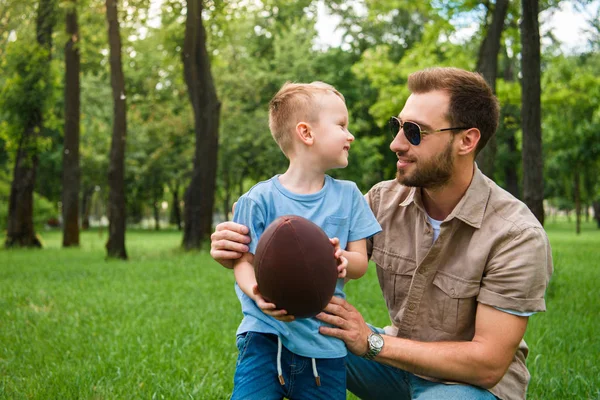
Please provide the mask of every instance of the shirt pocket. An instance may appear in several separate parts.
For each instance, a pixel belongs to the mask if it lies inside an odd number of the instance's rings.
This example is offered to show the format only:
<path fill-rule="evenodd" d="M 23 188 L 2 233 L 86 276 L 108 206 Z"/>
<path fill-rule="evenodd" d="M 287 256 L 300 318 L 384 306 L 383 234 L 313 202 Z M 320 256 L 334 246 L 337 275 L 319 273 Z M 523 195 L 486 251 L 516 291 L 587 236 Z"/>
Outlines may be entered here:
<path fill-rule="evenodd" d="M 371 259 L 377 266 L 377 273 L 380 285 L 390 316 L 397 325 L 401 321 L 406 304 L 413 276 L 416 269 L 416 261 L 411 258 L 383 251 L 374 247 Z"/>
<path fill-rule="evenodd" d="M 340 247 L 345 249 L 347 243 L 348 235 L 348 218 L 346 217 L 329 216 L 325 220 L 324 224 L 323 229 L 329 238 L 337 237 L 340 241 Z"/>
<path fill-rule="evenodd" d="M 429 315 L 429 324 L 434 329 L 455 335 L 458 334 L 459 338 L 467 340 L 471 339 L 474 332 L 475 313 L 477 304 L 476 298 L 480 289 L 480 282 L 467 280 L 442 272 L 438 272 L 433 280 L 432 293 L 432 302 Z"/>

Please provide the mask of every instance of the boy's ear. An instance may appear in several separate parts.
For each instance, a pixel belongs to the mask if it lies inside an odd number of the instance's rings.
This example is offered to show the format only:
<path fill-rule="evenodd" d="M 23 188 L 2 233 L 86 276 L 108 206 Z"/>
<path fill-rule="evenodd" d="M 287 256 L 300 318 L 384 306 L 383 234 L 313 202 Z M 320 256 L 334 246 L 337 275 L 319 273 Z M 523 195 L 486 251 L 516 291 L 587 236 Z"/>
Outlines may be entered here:
<path fill-rule="evenodd" d="M 478 144 L 481 137 L 481 134 L 478 128 L 470 128 L 462 133 L 461 138 L 459 142 L 459 146 L 458 155 L 466 155 L 470 153 L 474 154 Z"/>
<path fill-rule="evenodd" d="M 309 145 L 309 146 L 313 144 L 314 139 L 311 125 L 305 122 L 300 122 L 296 125 L 296 129 L 295 132 L 303 144 Z"/>

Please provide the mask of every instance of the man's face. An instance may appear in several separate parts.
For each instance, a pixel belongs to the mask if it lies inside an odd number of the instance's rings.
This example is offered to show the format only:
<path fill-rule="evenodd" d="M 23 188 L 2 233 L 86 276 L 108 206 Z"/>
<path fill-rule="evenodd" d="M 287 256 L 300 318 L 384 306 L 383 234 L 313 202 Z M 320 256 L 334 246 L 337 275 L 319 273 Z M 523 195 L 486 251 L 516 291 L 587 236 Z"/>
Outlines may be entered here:
<path fill-rule="evenodd" d="M 452 177 L 454 166 L 454 152 L 453 148 L 454 136 L 451 132 L 447 131 L 428 134 L 423 134 L 420 145 L 416 146 L 409 143 L 401 130 L 390 145 L 391 150 L 395 152 L 398 158 L 396 177 L 399 183 L 408 186 L 432 189 L 441 187 L 447 184 Z M 399 116 L 400 120 L 414 122 L 418 124 L 424 132 L 450 127 L 450 124 L 446 117 L 449 103 L 449 96 L 444 92 L 436 91 L 425 93 L 411 94 Z"/>

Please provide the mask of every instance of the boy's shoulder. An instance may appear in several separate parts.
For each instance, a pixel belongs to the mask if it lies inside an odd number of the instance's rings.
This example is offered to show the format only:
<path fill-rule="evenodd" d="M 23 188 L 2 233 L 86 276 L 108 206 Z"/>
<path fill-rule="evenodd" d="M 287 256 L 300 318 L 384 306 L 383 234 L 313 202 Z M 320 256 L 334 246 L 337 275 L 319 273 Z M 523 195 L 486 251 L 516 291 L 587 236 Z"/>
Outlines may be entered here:
<path fill-rule="evenodd" d="M 276 176 L 267 180 L 261 181 L 255 184 L 245 193 L 241 197 L 249 198 L 255 200 L 261 198 L 266 194 L 271 192 L 274 186 L 273 179 L 276 179 Z"/>
<path fill-rule="evenodd" d="M 349 180 L 337 179 L 332 177 L 326 174 L 327 180 L 328 178 L 331 184 L 331 185 L 336 187 L 343 188 L 349 190 L 359 190 L 358 187 L 355 182 Z"/>

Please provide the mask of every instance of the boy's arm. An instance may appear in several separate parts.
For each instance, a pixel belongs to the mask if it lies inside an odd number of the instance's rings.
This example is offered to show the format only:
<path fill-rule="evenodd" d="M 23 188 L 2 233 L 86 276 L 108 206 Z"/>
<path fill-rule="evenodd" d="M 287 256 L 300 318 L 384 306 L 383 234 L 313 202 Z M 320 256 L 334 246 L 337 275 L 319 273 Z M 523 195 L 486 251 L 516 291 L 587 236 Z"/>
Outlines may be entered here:
<path fill-rule="evenodd" d="M 241 290 L 250 298 L 256 302 L 256 296 L 253 289 L 257 284 L 255 276 L 254 268 L 252 264 L 253 260 L 253 254 L 248 252 L 243 254 L 239 259 L 235 260 L 233 268 L 236 281 Z"/>
<path fill-rule="evenodd" d="M 294 320 L 294 316 L 288 315 L 286 310 L 277 309 L 275 304 L 265 300 L 259 292 L 253 265 L 253 253 L 244 253 L 241 258 L 234 260 L 234 264 L 233 268 L 236 281 L 241 290 L 251 299 L 253 300 L 263 313 L 283 322 L 290 322 Z"/>
<path fill-rule="evenodd" d="M 348 242 L 346 250 L 341 250 L 341 255 L 348 260 L 346 279 L 357 279 L 363 276 L 366 272 L 368 267 L 368 263 L 366 239 L 361 239 L 356 241 Z"/>

